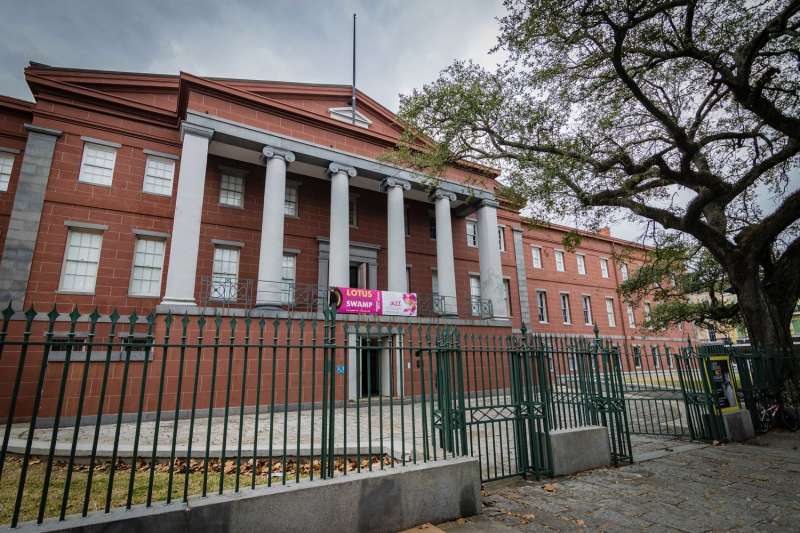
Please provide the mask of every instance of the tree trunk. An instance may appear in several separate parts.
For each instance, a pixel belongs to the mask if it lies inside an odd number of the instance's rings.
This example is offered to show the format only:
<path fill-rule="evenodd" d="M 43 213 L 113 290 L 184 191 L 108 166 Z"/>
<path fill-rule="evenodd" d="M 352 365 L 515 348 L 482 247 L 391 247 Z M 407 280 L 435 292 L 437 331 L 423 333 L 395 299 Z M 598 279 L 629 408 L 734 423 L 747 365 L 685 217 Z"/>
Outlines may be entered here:
<path fill-rule="evenodd" d="M 795 295 L 766 280 L 761 279 L 759 266 L 739 260 L 728 268 L 730 280 L 737 294 L 737 299 L 742 317 L 745 323 L 754 355 L 763 357 L 769 369 L 765 377 L 769 380 L 768 386 L 782 389 L 786 378 L 798 379 L 798 369 L 794 364 L 786 365 L 786 358 L 794 353 L 790 328 L 791 319 L 796 300 Z"/>

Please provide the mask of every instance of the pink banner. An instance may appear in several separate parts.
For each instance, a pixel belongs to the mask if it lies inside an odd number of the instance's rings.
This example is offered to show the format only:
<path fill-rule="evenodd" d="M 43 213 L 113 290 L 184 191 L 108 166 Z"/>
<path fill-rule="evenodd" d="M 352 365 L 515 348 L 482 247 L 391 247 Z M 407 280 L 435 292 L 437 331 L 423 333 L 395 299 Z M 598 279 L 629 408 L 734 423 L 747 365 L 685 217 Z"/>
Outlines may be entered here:
<path fill-rule="evenodd" d="M 338 313 L 359 314 L 372 314 L 377 315 L 381 314 L 382 303 L 380 291 L 370 289 L 348 288 L 337 288 L 333 288 L 334 294 L 334 304 Z"/>
<path fill-rule="evenodd" d="M 383 291 L 368 289 L 338 287 L 332 289 L 333 297 L 332 304 L 338 313 L 355 314 L 387 315 L 392 316 L 417 316 L 417 295 L 413 293 L 407 293 Z"/>

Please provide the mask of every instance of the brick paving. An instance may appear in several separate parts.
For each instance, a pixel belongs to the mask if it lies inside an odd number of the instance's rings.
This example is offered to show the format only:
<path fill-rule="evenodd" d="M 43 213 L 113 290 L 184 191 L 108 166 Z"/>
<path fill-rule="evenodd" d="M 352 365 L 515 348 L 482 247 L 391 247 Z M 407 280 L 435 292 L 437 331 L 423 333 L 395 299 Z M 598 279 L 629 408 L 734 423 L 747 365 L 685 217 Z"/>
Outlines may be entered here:
<path fill-rule="evenodd" d="M 458 533 L 550 530 L 555 531 L 677 531 L 692 532 L 715 531 L 800 531 L 800 433 L 775 432 L 748 444 L 703 445 L 686 441 L 651 438 L 636 438 L 634 453 L 641 461 L 627 467 L 602 469 L 553 480 L 537 481 L 514 480 L 487 485 L 484 490 L 483 515 L 463 522 L 439 525 L 441 529 Z"/>

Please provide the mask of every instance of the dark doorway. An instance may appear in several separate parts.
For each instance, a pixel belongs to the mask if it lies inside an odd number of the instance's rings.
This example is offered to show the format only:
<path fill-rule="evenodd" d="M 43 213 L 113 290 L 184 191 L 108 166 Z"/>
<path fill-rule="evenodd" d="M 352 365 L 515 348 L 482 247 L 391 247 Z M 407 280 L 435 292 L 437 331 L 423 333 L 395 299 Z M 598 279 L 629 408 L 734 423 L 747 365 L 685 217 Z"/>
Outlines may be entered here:
<path fill-rule="evenodd" d="M 367 338 L 361 338 L 360 362 L 360 397 L 376 396 L 380 395 L 381 371 L 380 365 L 382 348 L 380 339 L 375 338 L 371 339 Z"/>

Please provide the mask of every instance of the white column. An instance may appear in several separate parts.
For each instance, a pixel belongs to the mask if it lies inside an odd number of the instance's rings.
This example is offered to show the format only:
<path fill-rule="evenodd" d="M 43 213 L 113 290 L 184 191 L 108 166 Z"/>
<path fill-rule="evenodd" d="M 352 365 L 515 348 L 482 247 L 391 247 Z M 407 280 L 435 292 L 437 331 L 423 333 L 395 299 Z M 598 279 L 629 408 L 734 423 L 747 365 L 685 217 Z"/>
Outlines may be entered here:
<path fill-rule="evenodd" d="M 181 127 L 182 139 L 182 148 L 175 209 L 171 239 L 166 288 L 162 305 L 196 305 L 194 296 L 204 191 L 209 141 L 213 134 L 213 130 L 183 122 Z"/>
<path fill-rule="evenodd" d="M 388 245 L 387 249 L 388 263 L 388 291 L 408 292 L 406 271 L 405 224 L 404 191 L 410 190 L 410 182 L 399 178 L 387 177 L 381 182 L 381 189 L 387 193 L 387 211 Z"/>
<path fill-rule="evenodd" d="M 437 272 L 439 296 L 443 299 L 443 315 L 457 315 L 456 289 L 451 214 L 451 201 L 455 200 L 455 194 L 437 189 L 433 195 L 435 203 L 436 239 L 437 261 Z"/>
<path fill-rule="evenodd" d="M 497 202 L 484 200 L 477 212 L 478 218 L 478 236 L 480 271 L 481 299 L 491 301 L 493 314 L 494 317 L 508 317 L 505 301 L 499 243 L 496 208 Z"/>
<path fill-rule="evenodd" d="M 337 163 L 331 163 L 328 170 L 331 178 L 330 230 L 328 279 L 330 287 L 349 287 L 349 178 L 356 176 L 356 169 L 341 165 Z"/>
<path fill-rule="evenodd" d="M 266 170 L 260 246 L 257 292 L 256 301 L 257 305 L 281 305 L 282 295 L 290 288 L 282 286 L 282 266 L 284 243 L 284 214 L 286 171 L 287 164 L 295 160 L 294 153 L 267 146 L 261 151 L 266 161 Z"/>

